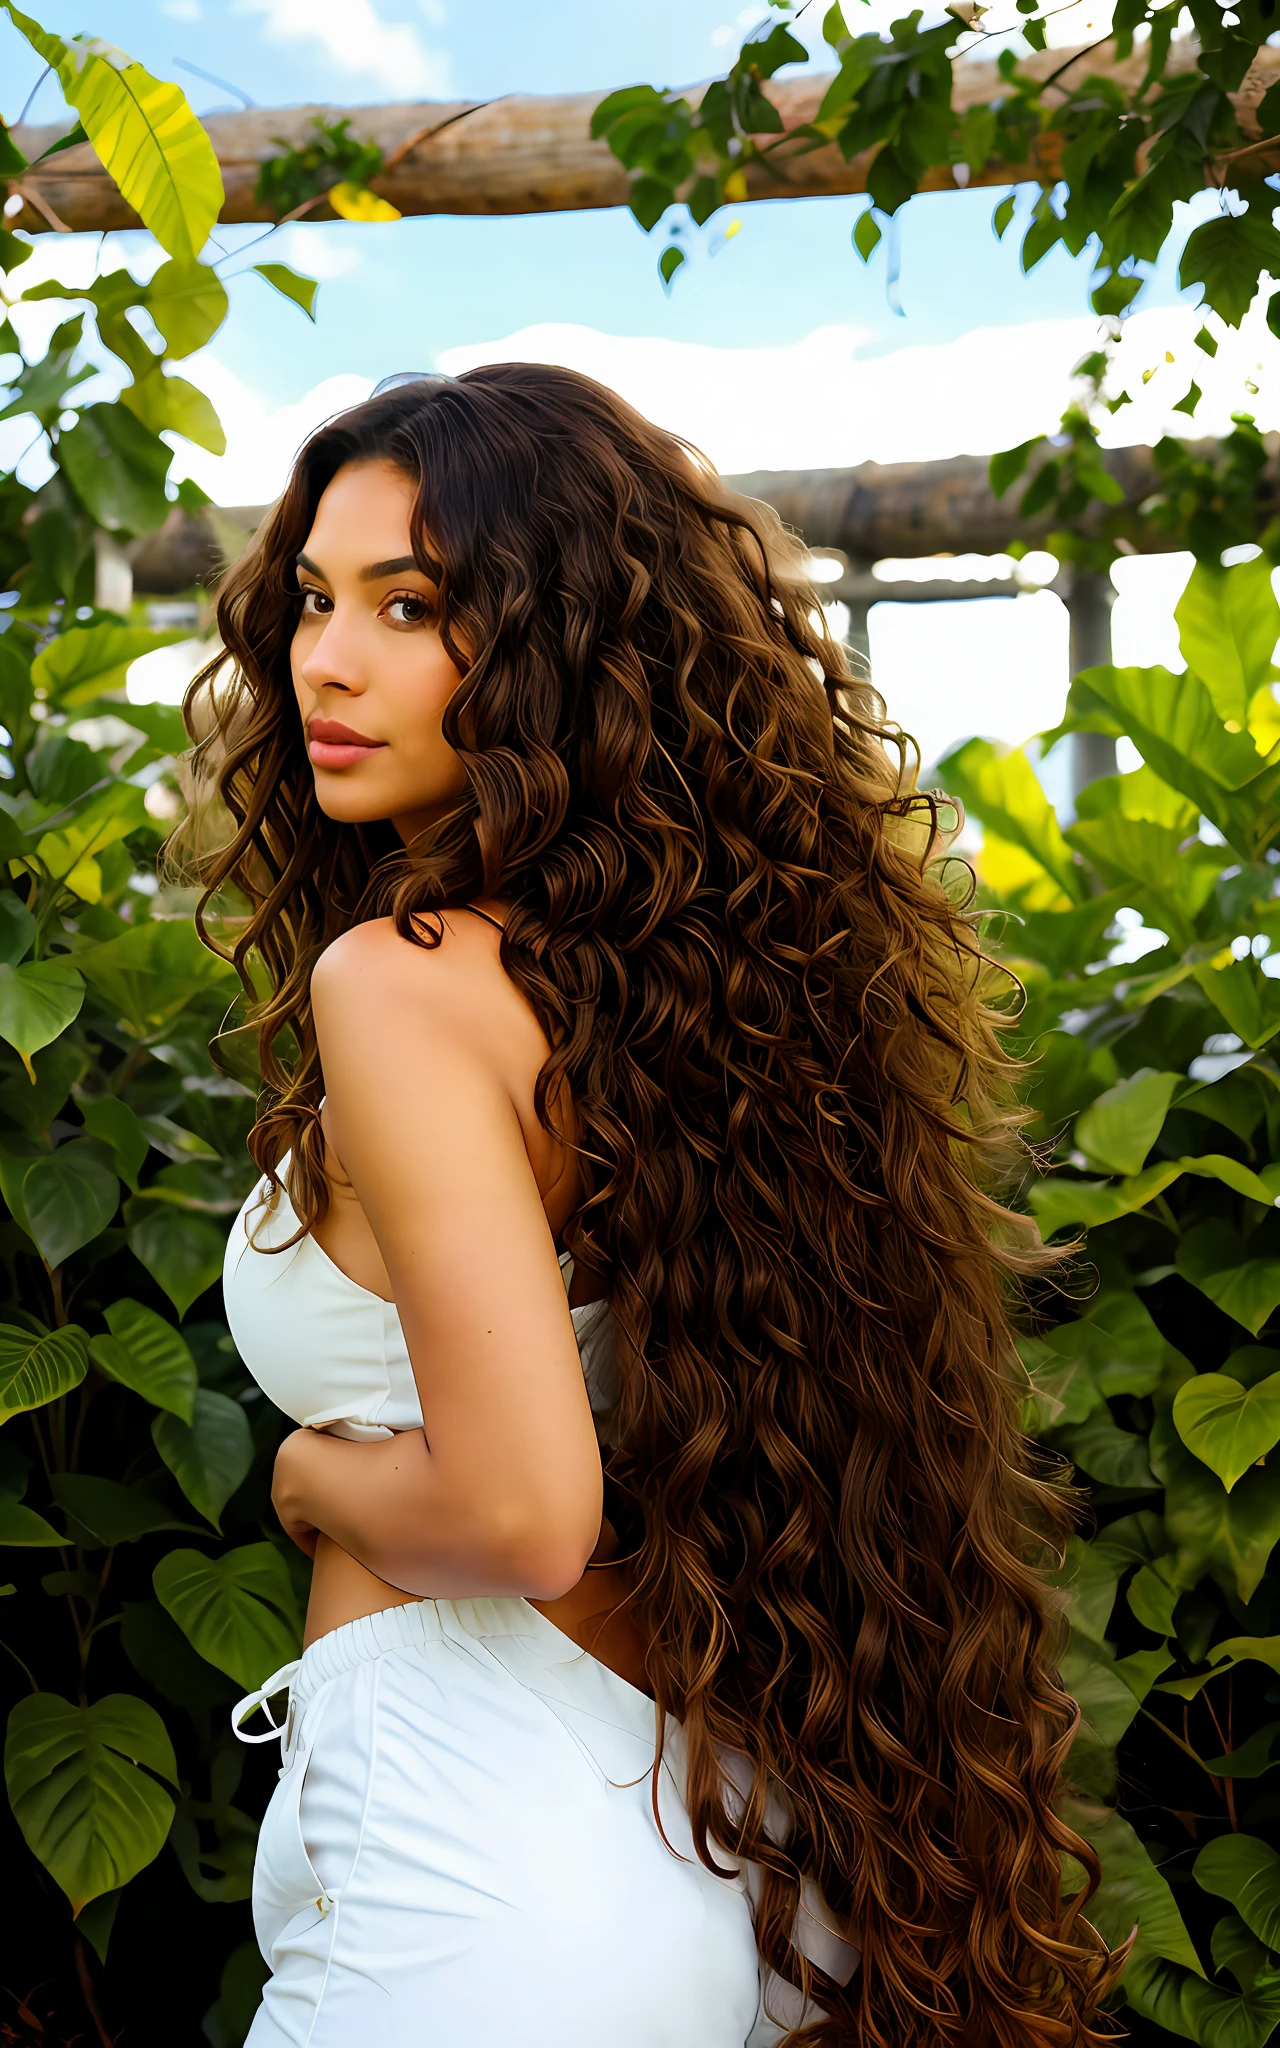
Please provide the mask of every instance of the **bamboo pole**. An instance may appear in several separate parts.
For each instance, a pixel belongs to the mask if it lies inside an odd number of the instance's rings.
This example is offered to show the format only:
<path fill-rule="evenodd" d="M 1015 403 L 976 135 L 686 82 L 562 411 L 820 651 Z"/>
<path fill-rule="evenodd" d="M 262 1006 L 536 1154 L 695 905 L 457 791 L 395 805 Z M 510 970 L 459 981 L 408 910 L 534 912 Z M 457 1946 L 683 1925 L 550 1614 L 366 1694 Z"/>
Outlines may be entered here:
<path fill-rule="evenodd" d="M 349 118 L 353 135 L 378 143 L 387 166 L 372 186 L 404 214 L 508 215 L 615 207 L 627 203 L 628 176 L 604 143 L 590 140 L 590 118 L 602 95 L 592 92 L 542 96 L 510 95 L 491 102 L 421 103 L 354 108 L 311 106 L 210 115 L 204 120 L 221 164 L 227 197 L 219 218 L 228 223 L 269 220 L 254 194 L 260 165 L 284 143 L 300 145 L 309 139 L 312 118 Z M 7 224 L 37 234 L 59 223 L 76 232 L 135 228 L 139 222 L 86 144 L 61 153 L 21 182 L 33 196 Z M 845 161 L 834 144 L 804 154 L 783 149 L 766 165 L 753 162 L 746 171 L 749 200 L 863 192 L 872 152 Z M 1147 58 L 1142 45 L 1122 64 L 1109 43 L 1093 48 L 1047 50 L 1024 58 L 1022 72 L 1047 81 L 1056 74 L 1065 87 L 1094 72 L 1128 91 L 1140 84 Z M 964 165 L 929 172 L 923 190 L 955 190 L 969 183 L 997 186 L 1056 178 L 1060 141 L 1050 133 L 1023 164 L 991 162 L 972 179 Z M 773 81 L 768 90 L 788 132 L 813 119 L 830 77 L 812 75 Z M 954 104 L 960 111 L 998 98 L 1003 88 L 994 64 L 964 57 L 955 63 Z M 1280 49 L 1264 46 L 1234 99 L 1247 133 L 1257 133 L 1253 111 L 1266 88 L 1280 77 Z M 57 138 L 57 127 L 16 129 L 18 146 L 32 159 Z M 1191 38 L 1174 43 L 1170 69 L 1190 69 L 1197 59 Z M 332 218 L 323 206 L 309 217 Z"/>

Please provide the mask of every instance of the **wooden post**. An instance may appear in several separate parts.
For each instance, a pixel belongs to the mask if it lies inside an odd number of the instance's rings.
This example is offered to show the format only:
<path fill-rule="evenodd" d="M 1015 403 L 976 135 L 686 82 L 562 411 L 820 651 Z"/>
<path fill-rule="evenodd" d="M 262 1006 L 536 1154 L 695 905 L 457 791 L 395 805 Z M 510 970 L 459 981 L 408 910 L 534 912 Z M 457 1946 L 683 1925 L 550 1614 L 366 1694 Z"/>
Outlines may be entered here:
<path fill-rule="evenodd" d="M 1073 677 L 1088 668 L 1111 663 L 1111 610 L 1115 595 L 1109 573 L 1077 570 L 1072 573 L 1067 599 L 1070 628 L 1070 670 Z M 1078 733 L 1070 736 L 1070 790 L 1073 807 L 1081 791 L 1095 780 L 1115 773 L 1117 766 L 1115 741 L 1104 734 Z"/>

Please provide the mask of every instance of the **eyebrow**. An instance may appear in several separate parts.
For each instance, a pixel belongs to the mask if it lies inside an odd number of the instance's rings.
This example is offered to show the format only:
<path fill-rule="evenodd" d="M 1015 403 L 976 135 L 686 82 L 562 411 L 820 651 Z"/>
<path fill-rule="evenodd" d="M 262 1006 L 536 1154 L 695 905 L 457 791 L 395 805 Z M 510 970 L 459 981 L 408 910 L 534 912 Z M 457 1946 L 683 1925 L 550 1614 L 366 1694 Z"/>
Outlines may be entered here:
<path fill-rule="evenodd" d="M 411 554 L 367 565 L 357 572 L 359 580 L 373 582 L 407 571 L 416 571 L 437 582 L 441 579 L 441 565 L 426 557 L 426 566 Z M 322 569 L 302 552 L 296 558 L 296 565 L 324 581 L 328 580 Z"/>

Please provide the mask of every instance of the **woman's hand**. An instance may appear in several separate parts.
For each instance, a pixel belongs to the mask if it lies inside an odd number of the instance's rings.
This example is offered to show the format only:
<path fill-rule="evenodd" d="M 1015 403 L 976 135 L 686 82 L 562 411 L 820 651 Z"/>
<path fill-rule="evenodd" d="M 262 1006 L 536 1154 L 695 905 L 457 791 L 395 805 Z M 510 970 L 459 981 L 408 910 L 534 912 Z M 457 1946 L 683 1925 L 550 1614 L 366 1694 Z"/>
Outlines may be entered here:
<path fill-rule="evenodd" d="M 285 1533 L 309 1559 L 314 1560 L 319 1530 L 309 1518 L 303 1505 L 307 1492 L 307 1479 L 312 1463 L 316 1432 L 300 1427 L 283 1440 L 277 1453 L 273 1470 L 272 1502 Z"/>

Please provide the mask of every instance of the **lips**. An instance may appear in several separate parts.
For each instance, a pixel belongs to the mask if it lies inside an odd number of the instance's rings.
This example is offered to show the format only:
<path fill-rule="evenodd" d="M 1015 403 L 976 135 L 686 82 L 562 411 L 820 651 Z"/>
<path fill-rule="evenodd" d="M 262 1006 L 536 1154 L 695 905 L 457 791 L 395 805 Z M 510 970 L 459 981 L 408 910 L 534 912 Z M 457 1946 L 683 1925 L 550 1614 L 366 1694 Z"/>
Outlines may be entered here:
<path fill-rule="evenodd" d="M 353 767 L 384 748 L 387 743 L 364 736 L 340 721 L 316 717 L 308 725 L 308 756 L 315 767 L 331 770 L 339 770 Z"/>

